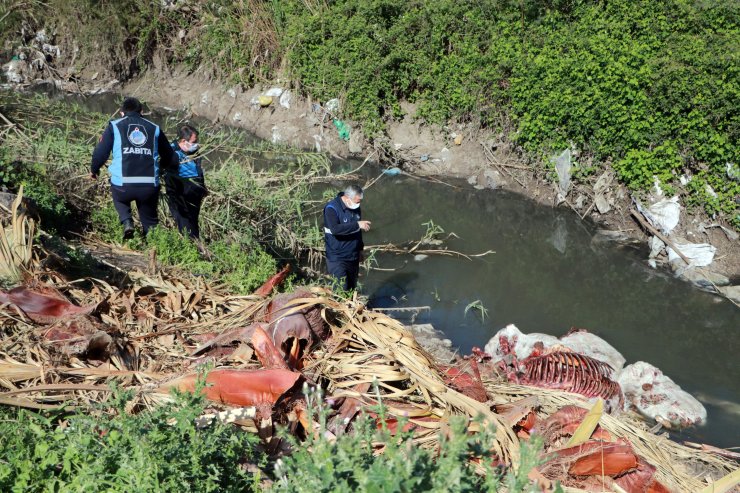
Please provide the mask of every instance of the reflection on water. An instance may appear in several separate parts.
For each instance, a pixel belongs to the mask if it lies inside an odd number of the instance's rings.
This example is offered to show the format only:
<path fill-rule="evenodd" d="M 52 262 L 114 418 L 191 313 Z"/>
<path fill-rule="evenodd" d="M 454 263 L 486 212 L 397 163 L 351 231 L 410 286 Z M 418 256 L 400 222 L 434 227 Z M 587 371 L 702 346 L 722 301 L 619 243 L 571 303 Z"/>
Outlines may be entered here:
<path fill-rule="evenodd" d="M 491 249 L 497 253 L 473 260 L 436 256 L 417 262 L 411 257 L 378 255 L 380 266 L 394 271 L 372 271 L 360 279 L 374 306 L 431 306 L 431 311 L 420 314 L 416 321 L 431 322 L 466 353 L 473 346 L 483 346 L 497 330 L 512 322 L 524 332 L 542 332 L 560 336 L 573 327 L 585 328 L 607 340 L 627 357 L 628 363 L 642 360 L 654 364 L 689 392 L 701 392 L 713 402 L 707 403 L 710 424 L 687 435 L 723 446 L 740 446 L 736 415 L 713 403 L 739 401 L 740 375 L 736 361 L 740 345 L 740 310 L 727 301 L 646 266 L 646 252 L 622 249 L 594 237 L 595 228 L 567 210 L 543 207 L 512 193 L 453 188 L 403 177 L 383 178 L 367 191 L 363 207 L 365 217 L 373 221 L 373 230 L 364 236 L 367 245 L 421 238 L 428 219 L 460 237 L 449 241 L 449 248 L 472 254 Z M 466 306 L 477 300 L 487 309 L 485 321 L 477 310 L 464 311 Z"/>

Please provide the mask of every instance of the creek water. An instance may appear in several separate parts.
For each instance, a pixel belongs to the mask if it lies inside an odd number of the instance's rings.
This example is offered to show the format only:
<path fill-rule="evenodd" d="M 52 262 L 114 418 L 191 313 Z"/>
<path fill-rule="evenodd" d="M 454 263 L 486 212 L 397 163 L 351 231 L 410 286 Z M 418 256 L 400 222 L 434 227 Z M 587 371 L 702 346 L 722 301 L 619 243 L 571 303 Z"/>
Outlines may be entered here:
<path fill-rule="evenodd" d="M 522 196 L 505 191 L 475 190 L 463 181 L 447 180 L 443 183 L 400 175 L 393 177 L 383 176 L 367 189 L 363 203 L 363 217 L 372 221 L 372 229 L 364 237 L 366 245 L 404 242 L 421 238 L 429 221 L 455 236 L 444 243 L 447 248 L 472 255 L 493 249 L 494 253 L 471 259 L 434 255 L 418 261 L 411 255 L 377 254 L 377 270 L 363 271 L 359 282 L 372 307 L 431 307 L 415 315 L 415 323 L 430 323 L 443 332 L 464 355 L 474 346 L 483 347 L 500 328 L 513 323 L 523 332 L 542 332 L 560 337 L 572 327 L 584 328 L 604 338 L 626 357 L 627 364 L 643 360 L 656 366 L 688 392 L 700 397 L 708 411 L 708 424 L 671 436 L 727 447 L 740 446 L 740 310 L 730 302 L 646 265 L 647 251 L 622 248 L 599 239 L 596 226 L 566 210 L 541 206 Z M 111 114 L 120 95 L 106 95 L 77 101 L 96 111 Z M 361 168 L 362 182 L 376 179 L 382 170 L 369 164 Z M 339 172 L 357 168 L 360 161 L 335 162 Z M 244 139 L 252 144 L 257 138 L 245 132 Z M 218 155 L 211 156 L 217 165 Z"/>
<path fill-rule="evenodd" d="M 379 266 L 393 271 L 370 270 L 359 279 L 372 305 L 380 307 L 429 306 L 431 310 L 419 312 L 415 323 L 431 323 L 467 355 L 473 345 L 482 347 L 501 328 L 512 322 L 524 333 L 538 332 L 561 336 L 572 327 L 585 328 L 608 341 L 627 358 L 627 364 L 642 360 L 657 366 L 685 390 L 707 401 L 708 423 L 704 426 L 683 432 L 683 437 L 727 447 L 740 446 L 740 364 L 740 309 L 721 297 L 705 292 L 646 265 L 647 251 L 619 248 L 614 243 L 599 241 L 596 227 L 570 211 L 542 206 L 512 192 L 471 189 L 465 182 L 451 182 L 454 187 L 403 176 L 383 177 L 367 190 L 363 204 L 363 217 L 372 221 L 372 229 L 364 237 L 366 244 L 396 243 L 422 237 L 429 219 L 455 237 L 446 242 L 447 248 L 466 253 L 496 252 L 473 260 L 432 255 L 418 262 L 413 256 L 377 255 Z"/>

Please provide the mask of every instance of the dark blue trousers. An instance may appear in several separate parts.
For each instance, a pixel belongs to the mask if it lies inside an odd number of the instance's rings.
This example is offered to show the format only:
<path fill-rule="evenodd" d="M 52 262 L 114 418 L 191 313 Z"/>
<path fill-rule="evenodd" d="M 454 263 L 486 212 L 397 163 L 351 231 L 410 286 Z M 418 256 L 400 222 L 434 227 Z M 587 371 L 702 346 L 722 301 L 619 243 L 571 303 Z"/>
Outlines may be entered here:
<path fill-rule="evenodd" d="M 145 236 L 150 229 L 158 224 L 157 210 L 160 187 L 136 185 L 134 186 L 123 186 L 111 185 L 113 203 L 121 222 L 132 219 L 131 207 L 131 203 L 135 201 Z"/>
<path fill-rule="evenodd" d="M 356 260 L 339 260 L 333 261 L 327 260 L 327 264 L 328 272 L 345 291 L 356 289 L 359 271 L 359 259 Z"/>
<path fill-rule="evenodd" d="M 201 181 L 181 178 L 171 178 L 166 181 L 167 191 L 167 199 L 170 211 L 176 223 L 179 230 L 184 236 L 188 235 L 195 239 L 199 238 L 199 216 L 202 202 L 207 194 L 206 188 Z"/>

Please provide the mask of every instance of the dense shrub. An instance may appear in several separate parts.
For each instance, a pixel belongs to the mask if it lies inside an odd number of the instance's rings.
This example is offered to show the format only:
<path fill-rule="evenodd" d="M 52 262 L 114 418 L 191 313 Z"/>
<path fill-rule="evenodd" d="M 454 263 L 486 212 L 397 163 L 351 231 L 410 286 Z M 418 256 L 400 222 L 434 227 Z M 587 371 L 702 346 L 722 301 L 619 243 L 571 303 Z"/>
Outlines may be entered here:
<path fill-rule="evenodd" d="M 202 413 L 204 404 L 200 399 L 189 395 L 179 397 L 174 404 L 132 415 L 126 413 L 124 406 L 130 395 L 122 393 L 110 404 L 112 409 L 100 408 L 89 414 L 84 411 L 67 415 L 41 414 L 2 406 L 0 412 L 0 491 L 111 492 L 232 492 L 259 491 L 260 476 L 246 470 L 246 462 L 264 464 L 264 458 L 255 448 L 257 438 L 232 426 L 217 424 L 205 429 L 196 429 L 194 419 Z"/>
<path fill-rule="evenodd" d="M 380 131 L 388 116 L 400 116 L 398 100 L 418 102 L 416 116 L 434 123 L 470 119 L 492 127 L 506 115 L 515 123 L 511 137 L 534 154 L 547 154 L 573 146 L 600 163 L 611 162 L 622 181 L 634 191 L 651 187 L 656 176 L 667 187 L 683 173 L 693 178 L 689 202 L 703 205 L 709 214 L 724 212 L 740 226 L 735 199 L 740 193 L 740 183 L 728 179 L 727 168 L 740 161 L 737 111 L 733 110 L 739 95 L 737 54 L 740 50 L 737 3 L 713 3 L 689 0 L 618 2 L 481 2 L 473 5 L 449 0 L 434 2 L 407 2 L 345 0 L 332 3 L 318 13 L 296 8 L 284 34 L 294 76 L 310 94 L 325 100 L 339 95 L 344 99 L 346 115 L 365 121 L 370 132 Z M 582 178 L 598 168 L 585 166 L 577 176 Z"/>

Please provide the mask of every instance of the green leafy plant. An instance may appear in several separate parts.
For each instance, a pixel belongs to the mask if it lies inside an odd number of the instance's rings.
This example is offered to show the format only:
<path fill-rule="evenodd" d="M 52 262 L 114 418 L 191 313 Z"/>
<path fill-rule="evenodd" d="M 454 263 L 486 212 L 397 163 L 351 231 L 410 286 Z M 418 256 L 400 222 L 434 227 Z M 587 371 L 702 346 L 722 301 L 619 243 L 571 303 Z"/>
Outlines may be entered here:
<path fill-rule="evenodd" d="M 464 311 L 464 315 L 467 315 L 468 311 L 475 310 L 480 316 L 483 322 L 488 315 L 488 311 L 479 299 L 471 302 L 465 307 Z"/>
<path fill-rule="evenodd" d="M 195 418 L 203 412 L 204 403 L 201 397 L 190 394 L 177 395 L 173 404 L 131 415 L 125 411 L 126 404 L 133 397 L 130 393 L 118 391 L 110 400 L 90 413 L 79 411 L 41 414 L 7 407 L 0 407 L 0 491 L 73 491 L 140 492 L 171 491 L 228 492 L 259 491 L 260 474 L 246 471 L 244 463 L 265 465 L 265 458 L 256 448 L 256 437 L 232 426 L 216 423 L 205 429 L 196 428 Z"/>

